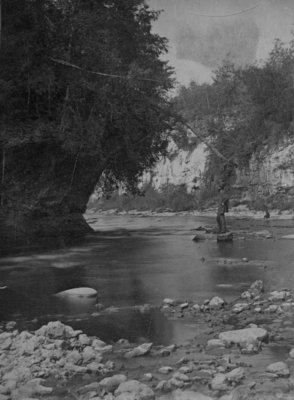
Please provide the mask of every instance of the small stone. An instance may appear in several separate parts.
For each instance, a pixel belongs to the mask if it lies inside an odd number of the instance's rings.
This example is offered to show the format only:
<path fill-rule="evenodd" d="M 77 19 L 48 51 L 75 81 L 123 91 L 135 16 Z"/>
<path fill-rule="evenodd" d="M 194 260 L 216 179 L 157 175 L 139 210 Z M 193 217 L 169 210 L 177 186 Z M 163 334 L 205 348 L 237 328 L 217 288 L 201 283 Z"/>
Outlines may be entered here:
<path fill-rule="evenodd" d="M 224 348 L 225 346 L 225 342 L 223 340 L 217 339 L 209 339 L 207 343 L 207 347 L 208 349 L 216 347 Z"/>
<path fill-rule="evenodd" d="M 124 357 L 127 358 L 132 358 L 146 355 L 150 351 L 152 346 L 153 346 L 153 343 L 145 343 L 125 353 Z"/>
<path fill-rule="evenodd" d="M 248 290 L 244 291 L 241 295 L 242 300 L 243 299 L 250 300 L 252 297 L 253 299 L 253 294 Z"/>
<path fill-rule="evenodd" d="M 212 380 L 210 385 L 211 385 L 212 390 L 225 390 L 228 388 L 227 379 L 225 374 L 217 374 Z"/>
<path fill-rule="evenodd" d="M 135 380 L 131 380 L 124 382 L 119 385 L 115 392 L 116 399 L 123 399 L 123 397 L 119 397 L 120 395 L 129 394 L 134 394 L 134 399 L 145 400 L 154 400 L 155 396 L 153 390 L 146 385 Z"/>
<path fill-rule="evenodd" d="M 193 372 L 194 368 L 190 365 L 191 366 L 183 366 L 179 368 L 179 372 L 180 372 L 184 374 L 185 374 Z"/>
<path fill-rule="evenodd" d="M 78 340 L 81 346 L 90 346 L 92 341 L 91 340 L 86 334 L 81 334 L 78 336 Z"/>
<path fill-rule="evenodd" d="M 6 331 L 13 331 L 15 328 L 17 324 L 15 321 L 10 321 L 6 323 L 5 328 Z"/>
<path fill-rule="evenodd" d="M 95 359 L 96 357 L 96 356 L 95 352 L 91 346 L 86 346 L 83 350 L 82 356 L 83 360 L 84 363 L 88 363 L 90 361 Z"/>
<path fill-rule="evenodd" d="M 173 368 L 169 366 L 166 366 L 159 368 L 158 372 L 162 374 L 168 374 L 173 371 Z"/>
<path fill-rule="evenodd" d="M 240 367 L 239 367 L 232 370 L 228 373 L 226 375 L 227 380 L 230 382 L 239 383 L 245 376 L 245 372 L 244 368 Z"/>
<path fill-rule="evenodd" d="M 188 308 L 189 307 L 189 303 L 187 302 L 183 302 L 185 303 L 181 303 L 179 306 L 180 309 L 183 310 Z"/>
<path fill-rule="evenodd" d="M 273 313 L 277 311 L 278 309 L 278 305 L 275 305 L 273 304 L 271 305 L 264 310 L 266 312 Z"/>
<path fill-rule="evenodd" d="M 209 307 L 212 309 L 218 309 L 222 308 L 225 304 L 225 301 L 221 298 L 217 296 L 215 296 L 210 300 L 209 305 Z"/>
<path fill-rule="evenodd" d="M 159 354 L 164 357 L 169 355 L 176 350 L 176 345 L 174 344 L 169 346 L 168 346 L 164 348 L 159 351 Z"/>
<path fill-rule="evenodd" d="M 95 350 L 99 350 L 105 347 L 106 345 L 107 344 L 103 341 L 99 339 L 95 338 L 95 340 L 94 338 L 91 345 Z"/>
<path fill-rule="evenodd" d="M 152 381 L 153 377 L 154 376 L 150 373 L 145 373 L 142 378 L 142 380 L 148 382 Z"/>
<path fill-rule="evenodd" d="M 176 302 L 174 299 L 166 298 L 163 300 L 163 304 L 166 305 L 170 306 L 174 306 Z"/>
<path fill-rule="evenodd" d="M 122 374 L 118 374 L 111 377 L 105 378 L 103 380 L 99 382 L 100 387 L 101 387 L 109 392 L 114 392 L 119 386 L 119 385 L 127 380 L 126 376 Z"/>
<path fill-rule="evenodd" d="M 276 301 L 285 300 L 290 294 L 289 290 L 287 289 L 279 291 L 274 291 L 270 293 L 269 301 Z"/>
<path fill-rule="evenodd" d="M 233 307 L 232 312 L 236 313 L 240 313 L 245 310 L 248 309 L 248 303 L 235 303 Z"/>
<path fill-rule="evenodd" d="M 0 344 L 0 350 L 6 350 L 10 349 L 11 345 L 12 345 L 12 341 L 10 337 L 6 338 L 8 339 L 4 339 L 6 340 Z"/>
<path fill-rule="evenodd" d="M 186 382 L 190 382 L 191 379 L 186 375 L 182 373 L 178 372 L 177 372 L 173 374 L 173 378 L 174 378 L 181 381 Z"/>
<path fill-rule="evenodd" d="M 290 358 L 293 358 L 294 360 L 294 348 L 290 350 L 289 354 Z"/>

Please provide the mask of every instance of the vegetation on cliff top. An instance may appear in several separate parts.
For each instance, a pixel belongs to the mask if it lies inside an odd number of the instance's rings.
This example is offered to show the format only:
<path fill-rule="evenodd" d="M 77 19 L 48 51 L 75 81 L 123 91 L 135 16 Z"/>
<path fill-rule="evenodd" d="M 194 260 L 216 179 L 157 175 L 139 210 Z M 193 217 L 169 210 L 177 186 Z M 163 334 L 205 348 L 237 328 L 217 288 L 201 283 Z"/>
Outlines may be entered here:
<path fill-rule="evenodd" d="M 294 132 L 294 79 L 293 75 L 294 61 L 294 40 L 287 46 L 280 41 L 276 39 L 273 49 L 266 60 L 262 63 L 240 67 L 225 61 L 215 72 L 212 84 L 198 84 L 193 82 L 187 87 L 182 87 L 174 100 L 175 108 L 194 128 L 211 141 L 218 150 L 228 159 L 233 161 L 241 168 L 247 165 L 254 152 L 258 153 L 264 146 L 276 144 L 282 139 L 292 136 Z M 214 153 L 210 152 L 206 177 L 209 184 L 222 179 L 224 161 L 217 157 Z M 181 131 L 179 145 L 183 140 Z"/>

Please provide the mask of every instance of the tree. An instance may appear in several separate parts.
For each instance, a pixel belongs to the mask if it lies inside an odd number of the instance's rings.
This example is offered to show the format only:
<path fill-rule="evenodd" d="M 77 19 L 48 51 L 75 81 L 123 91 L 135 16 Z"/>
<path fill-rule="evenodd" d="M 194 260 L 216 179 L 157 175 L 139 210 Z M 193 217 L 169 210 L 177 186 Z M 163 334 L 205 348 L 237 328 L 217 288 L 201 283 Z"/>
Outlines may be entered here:
<path fill-rule="evenodd" d="M 256 64 L 238 67 L 226 61 L 215 72 L 212 85 L 191 83 L 190 87 L 181 89 L 178 96 L 174 100 L 177 110 L 196 130 L 200 128 L 206 140 L 226 158 L 241 168 L 247 166 L 253 153 L 257 153 L 268 144 L 277 143 L 284 138 L 293 135 L 294 109 L 294 77 L 293 73 L 294 61 L 294 40 L 287 47 L 280 41 L 276 39 L 273 49 L 266 60 L 261 64 Z M 208 161 L 207 179 L 217 184 L 224 179 L 231 180 L 234 169 L 229 168 L 230 172 L 228 175 L 227 162 L 210 149 Z"/>
<path fill-rule="evenodd" d="M 167 40 L 151 32 L 152 24 L 159 16 L 159 12 L 151 11 L 143 0 L 2 0 L 2 46 L 0 54 L 0 108 L 1 116 L 0 137 L 2 149 L 6 152 L 5 178 L 2 184 L 2 213 L 6 208 L 19 210 L 18 214 L 24 215 L 24 208 L 51 215 L 55 208 L 61 213 L 83 212 L 87 199 L 102 173 L 112 182 L 124 182 L 129 188 L 135 188 L 136 180 L 143 171 L 153 165 L 166 146 L 169 123 L 169 109 L 167 94 L 172 85 L 171 70 L 161 56 L 166 50 Z M 49 204 L 46 198 L 41 194 L 42 184 L 37 176 L 33 184 L 39 188 L 33 191 L 32 176 L 33 168 L 39 168 L 51 186 L 55 186 L 53 176 L 60 192 Z M 16 200 L 20 195 L 20 186 L 26 193 L 25 204 Z M 77 207 L 73 198 L 84 190 L 84 196 Z M 17 164 L 16 153 L 24 153 L 22 162 Z M 90 176 L 81 181 L 83 167 Z M 9 174 L 17 181 L 12 186 Z M 26 188 L 21 184 L 27 182 Z"/>

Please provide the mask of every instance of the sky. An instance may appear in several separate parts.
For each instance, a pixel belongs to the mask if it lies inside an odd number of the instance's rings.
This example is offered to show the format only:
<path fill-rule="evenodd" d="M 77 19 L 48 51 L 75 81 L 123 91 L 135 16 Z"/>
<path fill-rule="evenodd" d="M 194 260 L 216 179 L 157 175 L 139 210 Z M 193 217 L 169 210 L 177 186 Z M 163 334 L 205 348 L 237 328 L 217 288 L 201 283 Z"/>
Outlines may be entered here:
<path fill-rule="evenodd" d="M 177 82 L 187 86 L 192 79 L 200 83 L 211 82 L 212 72 L 226 59 L 230 60 L 239 65 L 244 65 L 266 58 L 273 46 L 274 39 L 278 38 L 287 43 L 292 38 L 291 31 L 294 31 L 294 0 L 147 0 L 150 7 L 156 10 L 163 10 L 158 20 L 154 25 L 153 31 L 169 39 L 169 51 L 166 58 L 175 69 Z"/>

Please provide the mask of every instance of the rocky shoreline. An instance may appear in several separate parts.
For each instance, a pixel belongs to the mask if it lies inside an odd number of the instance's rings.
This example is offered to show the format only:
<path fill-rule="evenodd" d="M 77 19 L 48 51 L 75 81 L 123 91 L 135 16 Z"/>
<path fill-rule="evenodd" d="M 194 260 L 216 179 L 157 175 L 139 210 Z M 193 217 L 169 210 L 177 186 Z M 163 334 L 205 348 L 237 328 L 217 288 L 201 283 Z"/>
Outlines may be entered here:
<path fill-rule="evenodd" d="M 0 400 L 37 399 L 44 398 L 50 400 L 64 399 L 95 400 L 147 400 L 151 399 L 198 400 L 209 400 L 276 399 L 289 400 L 294 398 L 294 335 L 294 299 L 292 293 L 286 289 L 263 293 L 263 281 L 256 281 L 234 301 L 228 304 L 218 296 L 206 300 L 201 304 L 164 299 L 160 309 L 168 319 L 180 319 L 195 326 L 195 337 L 186 345 L 155 346 L 151 343 L 132 344 L 123 338 L 112 344 L 107 344 L 97 337 L 89 336 L 58 321 L 53 321 L 34 331 L 18 331 L 15 322 L 4 323 L 0 337 L 0 359 L 1 371 Z"/>

